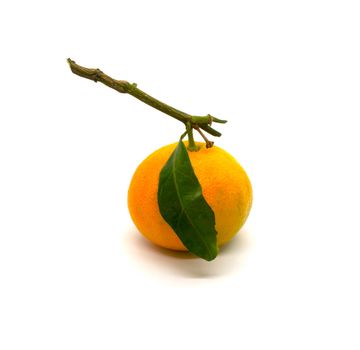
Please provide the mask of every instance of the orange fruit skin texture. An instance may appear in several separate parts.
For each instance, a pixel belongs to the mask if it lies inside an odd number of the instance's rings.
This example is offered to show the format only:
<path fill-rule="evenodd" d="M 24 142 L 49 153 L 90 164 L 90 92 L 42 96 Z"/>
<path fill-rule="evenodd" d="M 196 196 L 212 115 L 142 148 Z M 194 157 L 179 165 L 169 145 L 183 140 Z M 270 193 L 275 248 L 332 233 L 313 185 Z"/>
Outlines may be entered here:
<path fill-rule="evenodd" d="M 250 181 L 244 170 L 236 160 L 227 152 L 216 146 L 206 149 L 205 144 L 196 142 L 201 149 L 197 152 L 188 152 L 193 169 L 201 185 L 204 197 L 214 212 L 215 216 L 218 246 L 226 243 L 238 232 L 245 222 L 249 214 L 252 203 L 252 189 Z M 158 205 L 157 197 L 159 177 L 161 171 L 178 143 L 174 143 L 160 148 L 147 157 L 137 168 L 132 178 L 128 192 L 128 206 L 131 217 L 138 230 L 147 238 L 155 244 L 168 249 L 183 251 L 188 251 L 173 230 L 162 217 Z"/>

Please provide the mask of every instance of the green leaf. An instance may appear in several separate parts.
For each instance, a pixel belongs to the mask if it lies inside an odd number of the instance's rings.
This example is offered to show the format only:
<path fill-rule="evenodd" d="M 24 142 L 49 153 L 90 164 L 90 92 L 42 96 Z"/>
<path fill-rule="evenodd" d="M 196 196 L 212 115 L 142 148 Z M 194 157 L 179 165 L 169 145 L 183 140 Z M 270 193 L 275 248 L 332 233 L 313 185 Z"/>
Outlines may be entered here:
<path fill-rule="evenodd" d="M 172 228 L 178 236 L 186 248 L 194 254 L 208 261 L 213 260 L 216 256 L 218 251 L 217 244 L 217 234 L 215 228 L 215 215 L 203 196 L 201 186 L 194 172 L 185 146 L 181 140 L 164 166 L 160 174 L 158 193 L 158 202 L 161 214 L 165 220 Z"/>

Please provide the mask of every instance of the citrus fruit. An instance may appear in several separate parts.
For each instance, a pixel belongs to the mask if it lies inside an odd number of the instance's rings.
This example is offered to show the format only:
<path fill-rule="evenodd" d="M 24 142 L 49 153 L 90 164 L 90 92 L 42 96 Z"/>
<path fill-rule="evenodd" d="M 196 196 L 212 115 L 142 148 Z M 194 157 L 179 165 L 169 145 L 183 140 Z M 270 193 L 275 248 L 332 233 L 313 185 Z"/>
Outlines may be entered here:
<path fill-rule="evenodd" d="M 206 148 L 204 143 L 196 142 L 200 149 L 196 152 L 188 152 L 191 164 L 202 188 L 203 196 L 215 214 L 215 225 L 218 245 L 222 245 L 229 241 L 240 229 L 245 222 L 251 209 L 252 199 L 252 188 L 247 174 L 238 162 L 229 153 L 217 146 Z M 162 247 L 174 250 L 187 251 L 187 249 L 182 243 L 174 231 L 162 217 L 159 209 L 157 196 L 160 172 L 178 143 L 173 143 L 157 150 L 147 157 L 137 168 L 132 178 L 128 192 L 128 206 L 131 217 L 138 230 L 153 243 Z"/>

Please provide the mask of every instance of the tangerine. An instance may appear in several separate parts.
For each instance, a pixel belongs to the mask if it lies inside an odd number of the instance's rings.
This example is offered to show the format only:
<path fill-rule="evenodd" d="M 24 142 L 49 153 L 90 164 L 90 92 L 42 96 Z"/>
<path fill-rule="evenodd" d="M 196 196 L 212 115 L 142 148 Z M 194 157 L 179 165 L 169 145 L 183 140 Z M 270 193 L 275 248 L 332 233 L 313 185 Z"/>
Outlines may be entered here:
<path fill-rule="evenodd" d="M 252 203 L 252 189 L 250 181 L 246 173 L 239 163 L 229 153 L 217 146 L 206 148 L 204 143 L 196 142 L 200 150 L 196 152 L 188 152 L 192 166 L 202 188 L 203 196 L 214 212 L 218 246 L 220 246 L 228 242 L 238 232 L 245 222 L 249 214 Z M 160 172 L 178 143 L 173 143 L 157 150 L 148 156 L 137 168 L 132 178 L 128 192 L 128 206 L 131 217 L 138 230 L 147 238 L 155 244 L 165 248 L 181 251 L 187 251 L 187 249 L 173 230 L 163 218 L 159 210 L 157 192 Z"/>

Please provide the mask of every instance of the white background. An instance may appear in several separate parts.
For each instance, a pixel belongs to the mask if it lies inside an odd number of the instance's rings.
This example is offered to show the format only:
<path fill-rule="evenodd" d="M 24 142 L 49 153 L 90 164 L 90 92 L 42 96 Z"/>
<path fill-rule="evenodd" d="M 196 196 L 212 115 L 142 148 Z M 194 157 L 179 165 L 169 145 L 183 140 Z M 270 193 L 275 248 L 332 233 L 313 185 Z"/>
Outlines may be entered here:
<path fill-rule="evenodd" d="M 359 158 L 360 76 L 360 14 L 358 1 L 101 1 L 35 1 L 3 1 L 0 6 L 1 53 L 0 108 L 0 346 L 1 350 L 24 349 L 107 349 L 359 349 L 360 304 L 359 300 L 360 232 L 359 216 L 360 176 Z M 215 143 L 233 154 L 246 169 L 253 183 L 254 203 L 250 218 L 235 240 L 212 263 L 155 248 L 137 233 L 127 211 L 127 188 L 136 166 L 152 151 L 176 140 L 183 131 L 179 122 L 125 95 L 71 74 L 66 61 L 67 56 L 84 66 L 98 67 L 113 77 L 136 82 L 141 89 L 178 108 L 195 115 L 211 114 L 230 121 L 218 129 L 224 133 Z"/>

